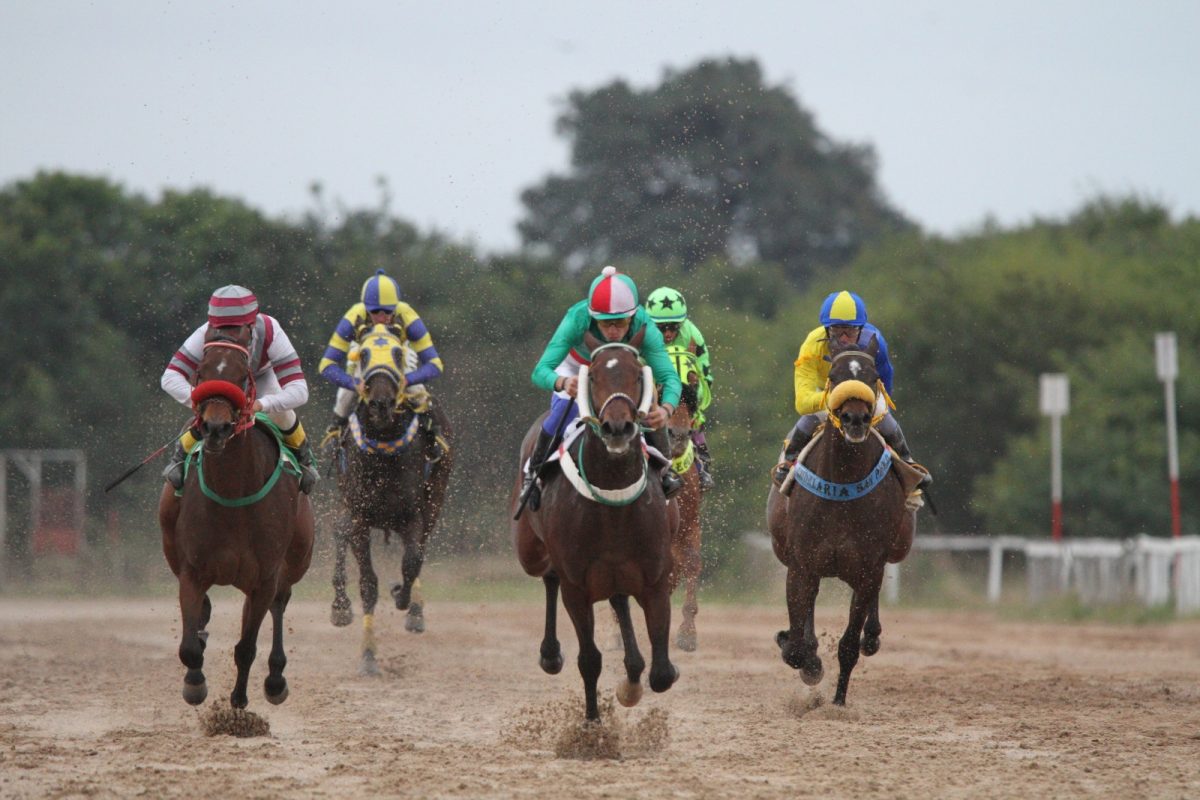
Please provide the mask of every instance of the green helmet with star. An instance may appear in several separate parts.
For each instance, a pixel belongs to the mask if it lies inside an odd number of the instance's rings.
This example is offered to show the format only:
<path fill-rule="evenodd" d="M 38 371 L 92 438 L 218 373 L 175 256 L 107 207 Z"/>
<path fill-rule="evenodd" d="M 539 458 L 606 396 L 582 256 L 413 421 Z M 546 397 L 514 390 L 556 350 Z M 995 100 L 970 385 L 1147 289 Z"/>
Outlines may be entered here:
<path fill-rule="evenodd" d="M 671 287 L 660 287 L 652 292 L 647 299 L 646 306 L 649 315 L 655 324 L 675 322 L 681 322 L 687 319 L 687 308 L 685 300 L 681 293 Z"/>

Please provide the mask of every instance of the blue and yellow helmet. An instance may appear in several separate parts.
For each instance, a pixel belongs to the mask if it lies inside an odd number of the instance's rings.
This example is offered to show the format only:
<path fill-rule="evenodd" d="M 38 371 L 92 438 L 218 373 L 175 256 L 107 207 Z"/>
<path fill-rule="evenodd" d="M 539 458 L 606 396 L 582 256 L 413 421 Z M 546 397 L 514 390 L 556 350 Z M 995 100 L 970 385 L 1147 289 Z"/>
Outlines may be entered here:
<path fill-rule="evenodd" d="M 361 300 L 368 312 L 383 310 L 393 313 L 401 297 L 400 287 L 396 281 L 385 274 L 383 269 L 378 269 L 376 274 L 367 280 L 363 285 L 361 293 Z"/>
<path fill-rule="evenodd" d="M 823 302 L 820 312 L 820 322 L 825 327 L 840 325 L 861 327 L 868 322 L 866 304 L 857 294 L 844 290 L 829 295 Z"/>

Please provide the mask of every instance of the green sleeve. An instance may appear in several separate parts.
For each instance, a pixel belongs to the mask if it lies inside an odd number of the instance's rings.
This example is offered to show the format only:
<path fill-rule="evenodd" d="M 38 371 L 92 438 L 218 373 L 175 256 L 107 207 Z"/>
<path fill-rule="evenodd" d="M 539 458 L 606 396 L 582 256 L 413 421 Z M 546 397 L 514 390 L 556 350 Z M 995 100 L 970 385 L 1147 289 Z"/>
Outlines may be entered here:
<path fill-rule="evenodd" d="M 531 377 L 532 383 L 538 388 L 548 391 L 553 391 L 555 381 L 558 377 L 555 370 L 568 354 L 571 348 L 581 344 L 589 322 L 586 307 L 586 299 L 569 308 L 533 370 Z"/>
<path fill-rule="evenodd" d="M 643 339 L 641 353 L 643 359 L 651 367 L 655 382 L 663 387 L 661 402 L 668 403 L 673 407 L 678 407 L 682 389 L 682 383 L 668 355 L 661 333 L 654 324 L 645 324 L 646 333 Z M 639 308 L 638 317 L 644 317 L 643 323 L 649 323 L 649 318 L 644 308 Z"/>

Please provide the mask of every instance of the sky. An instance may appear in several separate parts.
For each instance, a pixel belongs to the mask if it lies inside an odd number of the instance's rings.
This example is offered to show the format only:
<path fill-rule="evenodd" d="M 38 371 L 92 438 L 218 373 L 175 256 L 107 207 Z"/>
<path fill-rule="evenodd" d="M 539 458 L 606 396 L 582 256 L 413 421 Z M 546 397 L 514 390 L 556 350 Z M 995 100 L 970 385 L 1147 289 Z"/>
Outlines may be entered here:
<path fill-rule="evenodd" d="M 706 57 L 756 58 L 770 85 L 785 85 L 833 140 L 874 147 L 884 196 L 923 228 L 952 237 L 990 220 L 1005 226 L 1067 215 L 1095 196 L 1137 194 L 1166 205 L 1177 218 L 1200 215 L 1200 33 L 1200 1 L 1006 0 L 793 2 L 682 0 L 376 2 L 133 0 L 6 0 L 0 7 L 0 185 L 52 169 L 105 177 L 154 198 L 163 190 L 205 187 L 276 216 L 294 218 L 315 207 L 310 186 L 320 183 L 327 208 L 377 208 L 387 181 L 392 214 L 494 253 L 518 246 L 519 192 L 569 168 L 569 145 L 553 128 L 566 94 L 623 79 L 640 90 L 657 86 L 666 68 L 684 70 Z"/>

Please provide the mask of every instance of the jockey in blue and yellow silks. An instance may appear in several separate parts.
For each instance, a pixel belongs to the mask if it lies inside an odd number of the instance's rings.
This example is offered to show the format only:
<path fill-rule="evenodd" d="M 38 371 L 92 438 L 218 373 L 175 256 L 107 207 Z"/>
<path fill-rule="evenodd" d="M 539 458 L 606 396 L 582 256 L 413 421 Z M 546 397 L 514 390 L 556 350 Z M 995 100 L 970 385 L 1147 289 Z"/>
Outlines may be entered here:
<path fill-rule="evenodd" d="M 346 425 L 361 388 L 361 379 L 345 370 L 350 347 L 376 324 L 384 324 L 416 353 L 419 360 L 417 368 L 405 375 L 406 385 L 411 386 L 428 383 L 442 374 L 443 365 L 424 322 L 410 305 L 402 300 L 399 284 L 380 269 L 362 285 L 360 302 L 351 306 L 338 323 L 327 345 L 317 370 L 321 375 L 339 387 L 330 431 L 342 430 Z M 435 441 L 438 435 L 433 415 L 425 414 L 426 426 Z"/>
<path fill-rule="evenodd" d="M 875 362 L 876 371 L 888 396 L 892 393 L 893 375 L 886 340 L 878 328 L 868 322 L 866 305 L 858 295 L 848 291 L 831 293 L 824 301 L 819 314 L 821 325 L 808 334 L 800 348 L 794 367 L 795 409 L 801 416 L 789 435 L 782 460 L 775 472 L 776 483 L 781 484 L 786 478 L 791 466 L 829 412 L 823 405 L 830 368 L 830 341 L 843 345 L 854 343 L 865 349 L 873 336 L 878 346 Z M 909 463 L 914 462 L 904 435 L 884 393 L 878 393 L 875 415 L 882 417 L 877 425 L 880 434 L 900 458 Z M 933 481 L 927 472 L 917 488 L 925 488 Z"/>
<path fill-rule="evenodd" d="M 665 343 L 670 347 L 679 347 L 693 354 L 704 386 L 697 387 L 701 401 L 693 420 L 693 427 L 690 435 L 697 454 L 696 466 L 701 491 L 709 491 L 714 485 L 711 470 L 711 456 L 708 449 L 705 432 L 705 411 L 711 402 L 713 381 L 709 349 L 700 330 L 688 317 L 688 307 L 682 294 L 676 290 L 668 287 L 660 287 L 652 292 L 647 299 L 646 308 L 653 322 L 662 334 Z"/>
<path fill-rule="evenodd" d="M 522 492 L 528 494 L 528 508 L 536 512 L 540 503 L 540 489 L 534 481 L 541 465 L 553 451 L 558 433 L 566 423 L 578 416 L 576 397 L 580 367 L 590 362 L 590 352 L 583 342 L 588 331 L 602 342 L 628 342 L 641 330 L 645 330 L 640 351 L 641 357 L 652 370 L 655 382 L 663 387 L 661 403 L 652 404 L 643 423 L 652 430 L 646 434 L 647 440 L 662 453 L 669 453 L 664 426 L 680 400 L 682 383 L 667 354 L 662 336 L 639 301 L 637 288 L 632 278 L 607 265 L 591 285 L 587 299 L 580 301 L 569 308 L 533 370 L 531 380 L 536 387 L 552 392 L 550 415 L 544 420 L 531 456 Z M 664 494 L 669 498 L 682 487 L 682 482 L 672 470 L 664 469 L 662 476 Z"/>

